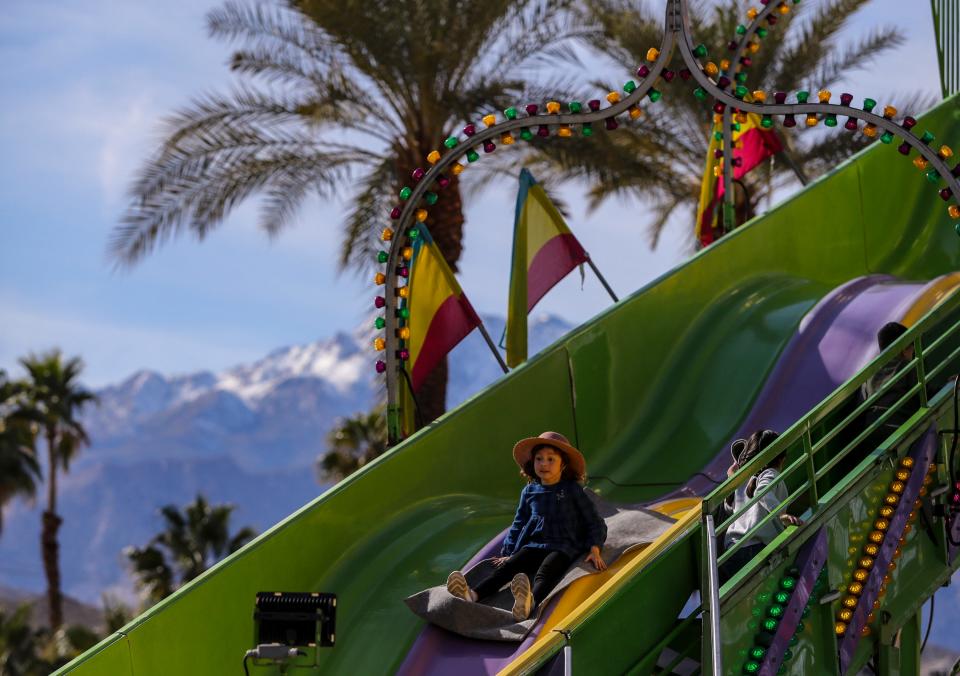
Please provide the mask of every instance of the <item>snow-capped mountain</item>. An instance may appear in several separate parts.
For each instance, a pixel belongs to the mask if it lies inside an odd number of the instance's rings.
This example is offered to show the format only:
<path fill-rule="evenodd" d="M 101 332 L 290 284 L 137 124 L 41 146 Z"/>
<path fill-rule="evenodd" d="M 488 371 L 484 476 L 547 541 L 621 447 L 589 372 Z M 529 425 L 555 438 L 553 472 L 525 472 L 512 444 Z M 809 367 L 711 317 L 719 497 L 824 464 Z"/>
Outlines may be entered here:
<path fill-rule="evenodd" d="M 145 370 L 97 392 L 101 404 L 84 412 L 83 420 L 92 440 L 60 482 L 59 510 L 66 520 L 61 531 L 61 557 L 65 591 L 82 600 L 97 603 L 104 589 L 130 590 L 129 577 L 123 567 L 122 548 L 146 543 L 161 527 L 157 509 L 166 504 L 184 505 L 201 492 L 212 502 L 234 503 L 233 527 L 251 525 L 262 531 L 318 495 L 326 487 L 316 476 L 315 461 L 325 449 L 325 437 L 338 418 L 371 409 L 379 394 L 368 330 L 351 334 L 339 333 L 329 339 L 280 349 L 253 363 L 238 365 L 219 373 L 202 372 L 171 377 Z M 8 508 L 0 544 L 0 584 L 30 591 L 40 591 L 44 585 L 39 557 L 40 504 L 31 507 L 17 501 Z M 455 406 L 501 376 L 500 368 L 476 330 L 451 353 L 448 409 Z M 545 316 L 530 319 L 531 354 L 554 342 L 573 327 L 558 317 Z M 498 341 L 503 332 L 504 319 L 490 316 L 483 318 L 491 337 Z"/>

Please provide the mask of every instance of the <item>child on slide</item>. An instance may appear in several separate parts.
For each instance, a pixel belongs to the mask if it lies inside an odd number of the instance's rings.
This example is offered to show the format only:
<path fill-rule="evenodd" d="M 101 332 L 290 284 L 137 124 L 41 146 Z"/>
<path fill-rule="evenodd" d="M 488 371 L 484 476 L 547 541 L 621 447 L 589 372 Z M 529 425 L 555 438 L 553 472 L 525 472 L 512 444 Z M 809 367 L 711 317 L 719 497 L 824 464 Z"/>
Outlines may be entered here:
<path fill-rule="evenodd" d="M 521 493 L 516 515 L 503 543 L 500 556 L 492 560 L 495 570 L 471 590 L 462 572 L 454 571 L 448 576 L 447 589 L 451 594 L 468 601 L 479 601 L 497 593 L 509 579 L 514 598 L 513 615 L 518 622 L 528 618 L 533 610 L 553 589 L 574 561 L 586 552 L 586 558 L 598 571 L 607 568 L 600 552 L 607 535 L 606 525 L 581 485 L 586 475 L 585 457 L 560 433 L 545 432 L 538 437 L 523 439 L 514 446 L 513 456 L 528 484 Z"/>

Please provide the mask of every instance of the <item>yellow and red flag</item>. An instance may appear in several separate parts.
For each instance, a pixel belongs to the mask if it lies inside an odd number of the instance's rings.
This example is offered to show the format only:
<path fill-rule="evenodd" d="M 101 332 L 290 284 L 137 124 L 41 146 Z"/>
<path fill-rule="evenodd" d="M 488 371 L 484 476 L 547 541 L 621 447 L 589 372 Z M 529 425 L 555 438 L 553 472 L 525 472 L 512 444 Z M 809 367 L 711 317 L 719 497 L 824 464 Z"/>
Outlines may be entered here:
<path fill-rule="evenodd" d="M 722 131 L 722 115 L 716 115 L 708 149 L 696 221 L 696 236 L 701 245 L 705 246 L 713 242 L 722 232 L 720 208 L 724 191 L 720 159 L 722 155 L 720 142 L 717 138 L 718 133 Z M 741 129 L 733 131 L 732 138 L 734 145 L 732 152 L 734 160 L 733 177 L 737 181 L 767 158 L 782 150 L 782 145 L 775 131 L 762 128 L 760 116 L 754 113 L 747 113 L 746 121 L 739 123 Z"/>
<path fill-rule="evenodd" d="M 505 337 L 507 366 L 514 367 L 527 359 L 527 315 L 542 297 L 567 274 L 588 260 L 588 255 L 567 225 L 563 217 L 551 201 L 542 186 L 538 185 L 530 172 L 525 168 L 521 172 L 516 209 L 508 309 Z"/>
<path fill-rule="evenodd" d="M 405 306 L 409 311 L 408 327 L 411 335 L 407 341 L 409 371 L 412 389 L 418 391 L 426 377 L 447 353 L 482 322 L 465 295 L 427 229 L 421 224 L 419 228 L 420 234 L 413 244 L 407 300 Z"/>

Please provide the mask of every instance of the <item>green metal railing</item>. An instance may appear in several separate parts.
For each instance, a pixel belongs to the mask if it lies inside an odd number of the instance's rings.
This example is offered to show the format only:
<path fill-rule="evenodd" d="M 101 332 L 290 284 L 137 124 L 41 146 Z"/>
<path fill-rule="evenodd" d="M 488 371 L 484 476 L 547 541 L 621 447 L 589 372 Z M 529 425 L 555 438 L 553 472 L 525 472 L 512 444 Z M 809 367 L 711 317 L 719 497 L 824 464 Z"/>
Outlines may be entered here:
<path fill-rule="evenodd" d="M 766 495 L 781 485 L 788 487 L 786 497 L 717 559 L 717 565 L 723 564 L 761 529 L 785 512 L 790 505 L 804 503 L 812 518 L 830 502 L 822 497 L 844 477 L 838 475 L 844 460 L 853 461 L 852 453 L 870 440 L 898 414 L 908 419 L 905 425 L 913 425 L 929 405 L 928 392 L 943 385 L 960 368 L 960 297 L 959 293 L 928 314 L 873 361 L 778 437 L 773 443 L 707 496 L 702 505 L 703 516 L 717 513 L 729 496 L 775 458 L 785 453 L 789 462 L 771 483 L 760 490 L 733 514 L 723 519 L 716 528 L 716 538 L 721 539 L 731 525 Z M 895 374 L 869 398 L 861 400 L 860 387 L 912 345 L 915 357 L 903 364 Z M 863 415 L 880 400 L 905 380 L 910 385 L 897 401 L 869 424 L 862 425 Z M 701 589 L 707 589 L 707 530 L 701 521 Z M 680 624 L 664 641 L 664 646 L 680 635 L 701 609 L 710 610 L 702 607 Z M 748 572 L 763 561 L 770 552 L 765 549 L 741 569 Z M 691 646 L 680 653 L 665 673 L 685 657 L 692 657 Z M 741 575 L 735 575 L 727 586 L 728 593 L 738 586 Z M 700 654 L 705 667 L 709 652 L 703 639 Z"/>

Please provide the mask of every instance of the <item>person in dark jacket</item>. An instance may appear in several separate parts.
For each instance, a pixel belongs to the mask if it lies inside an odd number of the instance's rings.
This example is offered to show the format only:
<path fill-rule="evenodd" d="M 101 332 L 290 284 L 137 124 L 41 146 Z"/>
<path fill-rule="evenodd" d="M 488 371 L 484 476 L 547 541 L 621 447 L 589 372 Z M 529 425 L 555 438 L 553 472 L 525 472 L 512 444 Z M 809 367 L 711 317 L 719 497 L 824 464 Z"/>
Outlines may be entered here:
<path fill-rule="evenodd" d="M 866 417 L 867 425 L 871 425 L 893 406 L 917 383 L 916 371 L 911 370 L 895 383 L 869 407 Z M 914 346 L 910 344 L 861 386 L 861 396 L 864 401 L 877 392 L 914 358 Z M 881 353 L 908 331 L 901 323 L 891 322 L 884 325 L 878 333 L 878 342 Z M 887 418 L 881 428 L 890 431 L 900 427 L 912 414 L 914 407 L 904 404 Z"/>
<path fill-rule="evenodd" d="M 513 616 L 519 621 L 526 619 L 535 607 L 546 598 L 574 562 L 582 555 L 598 571 L 606 568 L 601 552 L 607 533 L 606 525 L 581 485 L 587 475 L 584 456 L 562 435 L 555 432 L 545 432 L 539 436 L 522 440 L 514 446 L 513 456 L 528 483 L 521 493 L 516 515 L 503 543 L 500 556 L 493 559 L 495 571 L 471 589 L 461 571 L 453 571 L 447 579 L 447 589 L 451 594 L 468 601 L 478 601 L 496 594 L 508 580 L 514 597 Z"/>

